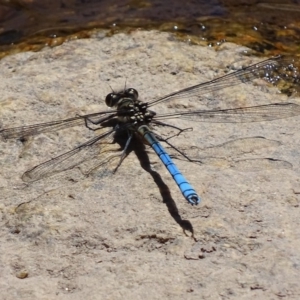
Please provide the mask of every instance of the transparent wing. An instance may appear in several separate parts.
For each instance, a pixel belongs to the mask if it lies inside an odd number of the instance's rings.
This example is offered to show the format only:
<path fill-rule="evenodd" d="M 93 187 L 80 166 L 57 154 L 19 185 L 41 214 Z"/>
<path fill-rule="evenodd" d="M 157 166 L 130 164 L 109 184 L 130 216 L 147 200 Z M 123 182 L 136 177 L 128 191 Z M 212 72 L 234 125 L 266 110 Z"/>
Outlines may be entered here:
<path fill-rule="evenodd" d="M 92 160 L 93 158 L 97 159 L 98 168 L 103 164 L 107 164 L 111 162 L 112 159 L 118 156 L 119 158 L 119 153 L 116 152 L 116 147 L 112 148 L 114 137 L 115 130 L 111 129 L 93 138 L 82 144 L 70 151 L 49 160 L 25 172 L 22 177 L 23 181 L 28 182 L 32 182 L 52 175 L 72 168 L 86 161 Z M 106 172 L 107 168 L 102 170 L 102 172 Z M 114 149 L 117 154 L 114 154 Z"/>
<path fill-rule="evenodd" d="M 195 146 L 189 147 L 181 150 L 186 154 L 192 159 L 195 159 L 203 161 L 213 159 L 219 158 L 223 158 L 228 160 L 232 159 L 236 159 L 244 155 L 247 155 L 259 150 L 266 148 L 274 147 L 276 148 L 281 145 L 280 141 L 268 139 L 260 136 L 252 137 L 241 138 L 230 140 L 224 143 L 208 147 L 203 148 Z"/>
<path fill-rule="evenodd" d="M 231 109 L 217 110 L 200 110 L 188 112 L 180 112 L 167 114 L 157 115 L 153 120 L 154 124 L 156 119 L 157 120 L 180 118 L 189 120 L 193 121 L 210 122 L 238 123 L 247 122 L 253 122 L 268 121 L 285 118 L 292 117 L 300 115 L 300 106 L 294 103 L 276 103 L 274 104 L 264 105 Z"/>
<path fill-rule="evenodd" d="M 95 123 L 100 124 L 100 123 L 109 119 L 115 116 L 116 111 L 110 111 L 108 112 L 100 112 L 76 117 L 63 120 L 54 121 L 37 124 L 4 129 L 0 130 L 0 137 L 5 140 L 15 138 L 21 138 L 27 136 L 36 135 L 45 132 L 55 131 L 76 126 L 83 125 L 87 122 Z"/>
<path fill-rule="evenodd" d="M 284 160 L 265 157 L 257 157 L 256 153 L 262 151 L 263 148 L 268 148 L 272 147 L 276 148 L 281 145 L 281 142 L 264 138 L 265 137 L 255 137 L 241 138 L 228 141 L 224 143 L 209 147 L 203 148 L 195 146 L 189 147 L 185 149 L 181 149 L 192 161 L 216 167 L 219 169 L 224 168 L 229 168 L 244 172 L 253 172 L 270 170 L 275 169 L 292 169 L 292 164 Z M 183 159 L 185 158 L 172 151 L 175 158 Z"/>
<path fill-rule="evenodd" d="M 199 97 L 208 93 L 217 91 L 229 87 L 254 80 L 261 77 L 272 84 L 278 84 L 281 80 L 288 82 L 295 83 L 295 81 L 299 82 L 299 76 L 298 69 L 294 65 L 294 59 L 282 56 L 277 56 L 241 69 L 237 71 L 230 73 L 207 82 L 201 83 L 181 90 L 167 95 L 149 102 L 149 107 L 162 102 L 169 102 L 175 99 Z"/>

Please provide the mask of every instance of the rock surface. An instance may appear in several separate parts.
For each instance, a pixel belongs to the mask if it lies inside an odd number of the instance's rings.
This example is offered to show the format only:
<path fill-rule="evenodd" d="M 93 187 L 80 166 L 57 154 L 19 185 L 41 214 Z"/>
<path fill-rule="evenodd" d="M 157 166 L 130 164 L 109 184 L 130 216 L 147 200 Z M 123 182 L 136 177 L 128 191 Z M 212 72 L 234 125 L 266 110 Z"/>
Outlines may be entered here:
<path fill-rule="evenodd" d="M 97 134 L 82 127 L 41 134 L 25 140 L 0 141 L 0 194 L 1 224 L 0 247 L 1 299 L 265 299 L 299 299 L 300 249 L 299 203 L 300 199 L 299 164 L 300 147 L 299 116 L 270 122 L 231 124 L 192 122 L 176 119 L 168 122 L 182 128 L 193 127 L 193 131 L 187 131 L 170 140 L 178 148 L 201 158 L 202 164 L 189 163 L 181 159 L 175 161 L 202 198 L 201 204 L 195 207 L 187 204 L 174 182 L 152 150 L 146 147 L 146 152 L 132 150 L 115 174 L 109 177 L 97 170 L 86 178 L 78 167 L 29 184 L 22 182 L 21 175 L 27 170 L 44 161 L 69 150 Z M 230 66 L 248 65 L 257 62 L 257 58 L 244 56 L 247 49 L 230 44 L 224 44 L 219 51 L 178 42 L 173 36 L 164 33 L 135 31 L 128 35 L 120 34 L 110 37 L 99 34 L 92 39 L 72 41 L 55 48 L 36 53 L 28 52 L 4 58 L 0 62 L 0 121 L 3 128 L 39 123 L 107 109 L 104 100 L 107 93 L 127 86 L 137 88 L 142 100 L 147 101 L 182 88 L 225 74 Z M 255 105 L 287 101 L 300 104 L 299 97 L 290 99 L 258 81 L 255 85 L 244 84 L 213 94 L 199 109 L 207 109 Z M 188 109 L 196 103 L 182 98 L 175 103 L 164 103 L 154 109 L 159 113 L 175 108 Z"/>

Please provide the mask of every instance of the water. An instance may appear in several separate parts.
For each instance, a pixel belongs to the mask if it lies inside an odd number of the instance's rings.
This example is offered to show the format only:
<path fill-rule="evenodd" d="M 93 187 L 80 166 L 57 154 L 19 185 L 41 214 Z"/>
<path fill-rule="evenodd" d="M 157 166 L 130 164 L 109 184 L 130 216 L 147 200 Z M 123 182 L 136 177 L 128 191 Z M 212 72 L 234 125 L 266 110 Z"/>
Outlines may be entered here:
<path fill-rule="evenodd" d="M 109 30 L 108 35 L 123 31 L 127 32 L 137 28 L 152 29 L 177 33 L 178 37 L 189 42 L 217 46 L 226 41 L 246 46 L 254 50 L 257 54 L 272 55 L 280 53 L 286 53 L 295 54 L 299 52 L 299 14 L 300 8 L 299 1 L 236 1 L 185 1 L 183 6 L 182 1 L 172 1 L 172 8 L 166 1 L 122 1 L 118 0 L 110 1 L 79 1 L 69 0 L 61 1 L 53 0 L 35 1 L 3 1 L 0 5 L 0 57 L 12 53 L 20 51 L 36 51 L 46 46 L 58 46 L 66 40 L 90 37 L 96 30 L 103 29 Z"/>

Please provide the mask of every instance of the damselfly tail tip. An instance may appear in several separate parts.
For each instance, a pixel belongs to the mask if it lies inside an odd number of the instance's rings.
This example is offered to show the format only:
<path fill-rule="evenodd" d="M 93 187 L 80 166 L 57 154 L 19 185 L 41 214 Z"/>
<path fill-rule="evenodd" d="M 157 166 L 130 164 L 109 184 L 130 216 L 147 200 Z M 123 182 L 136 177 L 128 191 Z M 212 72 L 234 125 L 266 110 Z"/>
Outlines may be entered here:
<path fill-rule="evenodd" d="M 192 205 L 197 205 L 199 204 L 201 200 L 199 196 L 197 195 L 192 195 L 190 196 L 189 196 L 187 200 L 188 200 L 188 202 Z"/>

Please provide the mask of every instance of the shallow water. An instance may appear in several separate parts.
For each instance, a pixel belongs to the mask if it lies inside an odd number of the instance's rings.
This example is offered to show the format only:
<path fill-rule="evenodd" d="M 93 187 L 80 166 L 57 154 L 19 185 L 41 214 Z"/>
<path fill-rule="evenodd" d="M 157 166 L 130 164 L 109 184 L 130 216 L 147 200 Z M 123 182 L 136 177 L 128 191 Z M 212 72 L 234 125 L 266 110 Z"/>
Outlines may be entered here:
<path fill-rule="evenodd" d="M 10 53 L 28 50 L 37 51 L 46 45 L 51 46 L 59 45 L 67 39 L 87 38 L 100 29 L 108 29 L 110 34 L 122 31 L 129 31 L 137 28 L 148 29 L 155 29 L 172 32 L 177 32 L 179 37 L 193 43 L 200 43 L 217 46 L 226 41 L 234 42 L 248 47 L 254 50 L 256 54 L 269 55 L 280 53 L 297 53 L 299 49 L 299 27 L 300 1 L 250 1 L 194 1 L 190 0 L 183 2 L 178 0 L 170 1 L 153 1 L 87 0 L 46 0 L 42 1 L 32 0 L 2 1 L 0 5 L 0 58 Z"/>

